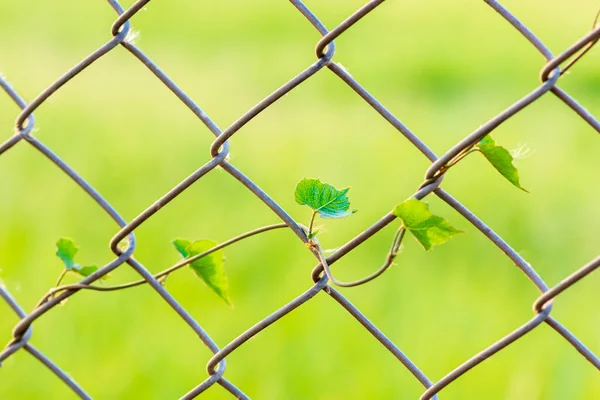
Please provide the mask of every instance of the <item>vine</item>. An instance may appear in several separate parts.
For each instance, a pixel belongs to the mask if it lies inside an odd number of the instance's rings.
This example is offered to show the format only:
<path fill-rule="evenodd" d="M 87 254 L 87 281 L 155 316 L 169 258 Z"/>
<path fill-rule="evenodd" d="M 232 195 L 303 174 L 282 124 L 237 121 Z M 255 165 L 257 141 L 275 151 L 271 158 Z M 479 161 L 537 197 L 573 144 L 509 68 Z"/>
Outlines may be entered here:
<path fill-rule="evenodd" d="M 351 210 L 348 195 L 350 188 L 338 189 L 329 184 L 313 178 L 304 178 L 297 185 L 295 191 L 295 200 L 299 205 L 308 206 L 311 210 L 308 226 L 300 225 L 306 236 L 306 245 L 319 259 L 324 272 L 332 283 L 344 287 L 356 286 L 370 281 L 381 275 L 394 263 L 407 230 L 426 251 L 445 243 L 454 236 L 463 232 L 455 228 L 445 219 L 430 212 L 428 204 L 414 196 L 398 204 L 391 213 L 402 222 L 395 233 L 388 253 L 382 266 L 369 276 L 352 282 L 342 282 L 335 278 L 332 273 L 317 236 L 320 230 L 315 224 L 316 216 L 325 219 L 337 219 L 347 217 L 357 212 L 356 208 Z M 218 296 L 230 306 L 233 305 L 229 291 L 229 281 L 224 269 L 225 259 L 223 248 L 247 238 L 272 230 L 289 227 L 284 223 L 266 226 L 244 233 L 221 243 L 206 239 L 192 241 L 180 238 L 173 240 L 172 244 L 184 259 L 153 276 L 161 285 L 165 285 L 170 274 L 188 265 L 193 272 Z M 74 261 L 79 249 L 74 240 L 69 238 L 60 238 L 56 244 L 57 250 L 56 255 L 62 260 L 64 267 L 60 274 L 54 287 L 40 300 L 39 306 L 60 292 L 71 289 L 86 289 L 100 291 L 116 291 L 149 283 L 143 279 L 114 286 L 81 284 L 61 285 L 64 278 L 70 273 L 86 278 L 99 270 L 95 265 L 83 266 Z M 522 153 L 521 149 L 511 152 L 496 143 L 488 134 L 478 142 L 466 148 L 439 169 L 434 179 L 439 178 L 451 168 L 471 154 L 479 153 L 507 180 L 516 187 L 527 192 L 521 185 L 518 171 L 513 163 L 514 159 Z M 107 274 L 101 278 L 103 281 L 111 277 Z"/>

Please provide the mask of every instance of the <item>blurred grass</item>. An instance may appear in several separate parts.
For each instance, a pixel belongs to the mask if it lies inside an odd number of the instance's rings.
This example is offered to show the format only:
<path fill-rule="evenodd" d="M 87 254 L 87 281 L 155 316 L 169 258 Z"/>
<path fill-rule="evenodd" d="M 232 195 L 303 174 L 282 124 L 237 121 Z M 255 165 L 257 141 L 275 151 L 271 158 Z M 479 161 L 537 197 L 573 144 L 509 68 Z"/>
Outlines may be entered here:
<path fill-rule="evenodd" d="M 335 59 L 438 154 L 536 87 L 543 59 L 515 30 L 484 3 L 463 0 L 456 2 L 387 2 L 338 39 Z M 259 115 L 232 138 L 232 161 L 299 221 L 307 221 L 308 211 L 294 204 L 293 187 L 304 176 L 318 177 L 337 186 L 351 185 L 351 202 L 360 212 L 344 221 L 329 221 L 320 241 L 328 248 L 338 247 L 374 222 L 417 188 L 429 163 L 396 131 L 331 72 L 323 70 Z M 96 188 L 128 221 L 209 159 L 211 134 L 149 71 L 122 48 L 116 48 L 56 93 L 37 112 L 37 136 Z M 431 197 L 431 208 L 468 233 L 426 255 L 411 238 L 396 265 L 380 280 L 343 292 L 434 381 L 529 319 L 536 290 L 500 251 L 440 200 Z M 557 99 L 549 94 L 495 130 L 494 137 L 509 148 L 526 143 L 535 153 L 519 163 L 523 185 L 531 191 L 530 196 L 513 188 L 478 157 L 470 157 L 446 178 L 443 186 L 510 243 L 552 285 L 597 255 L 600 217 L 596 171 L 600 142 L 596 133 Z M 139 44 L 223 129 L 253 105 L 313 62 L 317 33 L 289 3 L 264 1 L 152 2 L 132 22 L 140 34 Z M 210 353 L 153 290 L 143 287 L 109 294 L 80 293 L 36 322 L 32 342 L 73 376 L 94 398 L 175 398 L 203 380 Z M 227 377 L 254 398 L 362 399 L 415 398 L 424 390 L 405 368 L 328 296 L 321 294 L 229 355 Z M 31 147 L 22 142 L 0 158 L 0 276 L 19 302 L 29 310 L 53 283 L 61 268 L 53 243 L 61 236 L 72 236 L 80 246 L 80 262 L 102 264 L 112 260 L 107 244 L 118 228 L 76 185 Z M 221 346 L 308 288 L 314 260 L 292 233 L 277 230 L 226 249 L 227 267 L 235 308 L 230 310 L 187 270 L 170 277 L 168 289 Z M 103 2 L 49 2 L 25 1 L 0 4 L 0 70 L 26 99 L 32 99 L 62 73 L 110 38 L 113 11 Z M 450 399 L 588 399 L 600 397 L 598 372 L 549 327 L 542 326 L 445 388 L 442 395 Z M 213 171 L 136 230 L 138 241 L 136 257 L 155 273 L 179 259 L 169 242 L 176 237 L 223 239 L 277 220 L 270 210 L 224 171 Z M 502 3 L 537 34 L 557 54 L 588 30 L 598 2 L 556 3 L 511 0 Z M 0 399 L 73 398 L 63 384 L 29 355 L 20 351 L 0 369 Z M 591 275 L 561 296 L 552 313 L 595 352 L 600 352 L 600 325 L 596 316 L 599 275 Z M 600 112 L 598 51 L 587 55 L 559 84 L 597 116 Z M 388 227 L 342 260 L 334 268 L 341 279 L 359 278 L 381 264 L 395 228 Z M 347 17 L 364 1 L 306 2 L 330 29 Z M 7 96 L 0 96 L 0 136 L 9 138 L 18 110 Z M 0 341 L 7 341 L 17 319 L 6 306 L 0 306 Z M 129 281 L 137 275 L 124 267 L 113 273 L 113 283 Z M 206 398 L 230 398 L 220 387 L 208 390 Z"/>

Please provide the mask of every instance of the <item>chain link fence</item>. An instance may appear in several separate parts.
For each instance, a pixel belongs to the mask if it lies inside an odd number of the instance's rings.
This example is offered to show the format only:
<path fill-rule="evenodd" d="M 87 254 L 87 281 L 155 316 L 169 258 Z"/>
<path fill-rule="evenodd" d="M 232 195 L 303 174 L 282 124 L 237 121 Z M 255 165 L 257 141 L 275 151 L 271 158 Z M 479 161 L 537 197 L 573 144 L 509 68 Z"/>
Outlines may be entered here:
<path fill-rule="evenodd" d="M 558 85 L 561 75 L 583 56 L 600 38 L 600 28 L 595 28 L 556 57 L 541 40 L 496 0 L 484 1 L 528 41 L 547 60 L 541 69 L 539 86 L 470 134 L 440 157 L 436 154 L 338 64 L 333 61 L 335 50 L 334 40 L 378 7 L 384 0 L 371 1 L 333 29 L 329 31 L 300 0 L 290 0 L 293 6 L 322 36 L 316 46 L 316 61 L 253 107 L 225 130 L 221 130 L 202 109 L 153 62 L 127 38 L 130 31 L 130 19 L 151 0 L 139 0 L 125 11 L 116 0 L 107 0 L 118 16 L 111 28 L 113 38 L 66 72 L 28 104 L 4 78 L 0 76 L 0 85 L 21 110 L 15 122 L 15 135 L 0 145 L 0 156 L 22 141 L 32 146 L 70 177 L 83 190 L 113 219 L 120 229 L 110 242 L 115 259 L 78 283 L 57 288 L 42 298 L 32 312 L 27 314 L 5 287 L 0 286 L 0 296 L 20 319 L 12 331 L 13 338 L 0 353 L 0 363 L 19 350 L 30 353 L 51 371 L 80 398 L 91 399 L 90 395 L 62 369 L 30 343 L 34 322 L 63 301 L 81 290 L 102 290 L 92 284 L 110 272 L 126 264 L 132 267 L 187 324 L 215 355 L 206 364 L 207 378 L 181 396 L 184 400 L 194 398 L 216 383 L 238 398 L 249 399 L 248 395 L 226 378 L 225 358 L 254 336 L 323 291 L 349 313 L 407 369 L 425 387 L 421 399 L 437 399 L 444 388 L 486 360 L 545 323 L 572 345 L 574 349 L 600 371 L 600 359 L 551 315 L 552 300 L 600 266 L 600 257 L 594 259 L 565 278 L 557 286 L 549 287 L 530 264 L 480 219 L 440 186 L 449 163 L 458 158 L 505 121 L 550 92 L 576 113 L 594 129 L 600 133 L 600 122 Z M 510 333 L 458 366 L 436 382 L 431 380 L 359 310 L 331 285 L 325 270 L 397 218 L 390 212 L 326 258 L 315 252 L 317 266 L 313 269 L 311 285 L 305 292 L 255 324 L 225 346 L 220 347 L 194 318 L 186 311 L 154 276 L 133 256 L 136 247 L 135 230 L 180 194 L 218 166 L 239 181 L 277 215 L 284 223 L 267 228 L 288 227 L 306 244 L 306 232 L 274 200 L 228 160 L 229 146 L 228 140 L 237 133 L 251 120 L 286 94 L 323 69 L 329 69 L 412 143 L 432 163 L 425 173 L 425 180 L 411 197 L 421 199 L 433 194 L 452 207 L 500 249 L 541 292 L 533 305 L 533 317 Z M 127 221 L 90 185 L 32 133 L 35 123 L 33 113 L 64 85 L 97 60 L 121 45 L 149 69 L 214 134 L 215 139 L 210 148 L 212 159 L 147 208 L 131 221 Z M 191 263 L 192 259 L 185 259 L 178 267 Z M 126 239 L 127 246 L 123 249 L 119 244 Z"/>

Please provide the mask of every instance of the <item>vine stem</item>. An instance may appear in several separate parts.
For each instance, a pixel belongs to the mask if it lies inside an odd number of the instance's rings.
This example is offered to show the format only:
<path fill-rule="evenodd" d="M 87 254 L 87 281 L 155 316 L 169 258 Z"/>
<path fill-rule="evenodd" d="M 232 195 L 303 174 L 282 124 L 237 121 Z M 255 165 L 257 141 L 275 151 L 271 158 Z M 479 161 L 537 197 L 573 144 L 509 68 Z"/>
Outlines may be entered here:
<path fill-rule="evenodd" d="M 313 210 L 309 225 L 309 231 L 308 235 L 309 237 L 312 233 L 314 222 L 317 212 L 316 210 Z"/>
<path fill-rule="evenodd" d="M 55 284 L 55 287 L 58 287 L 62 281 L 68 271 L 69 271 L 66 267 L 61 273 L 58 278 Z"/>
<path fill-rule="evenodd" d="M 455 165 L 471 153 L 481 151 L 479 150 L 481 149 L 472 147 L 467 151 L 466 151 L 459 155 L 453 160 L 451 160 L 449 164 L 447 169 Z"/>
<path fill-rule="evenodd" d="M 167 275 L 209 254 L 252 236 L 272 230 L 289 227 L 284 223 L 279 223 L 265 226 L 243 233 L 217 245 L 201 253 L 182 260 L 170 267 L 152 276 L 156 279 L 163 278 L 163 283 Z M 99 291 L 114 291 L 133 287 L 149 283 L 143 279 L 119 285 L 111 286 L 96 286 L 76 283 L 78 284 L 58 286 L 67 271 L 66 268 L 61 274 L 55 288 L 51 289 L 38 303 L 37 307 L 44 303 L 50 298 L 59 292 L 72 289 L 85 289 Z"/>
<path fill-rule="evenodd" d="M 386 271 L 392 264 L 398 253 L 399 248 L 401 244 L 406 231 L 404 225 L 401 225 L 399 229 L 396 231 L 392 245 L 387 255 L 385 263 L 373 273 L 364 278 L 358 280 L 346 282 L 340 281 L 334 277 L 326 258 L 320 245 L 316 243 L 312 246 L 318 257 L 323 267 L 323 269 L 329 280 L 334 284 L 341 287 L 355 287 L 366 283 L 378 277 Z"/>
<path fill-rule="evenodd" d="M 481 150 L 478 148 L 473 147 L 477 145 L 473 145 L 470 149 L 462 152 L 452 159 L 446 164 L 441 167 L 440 168 L 438 172 L 435 176 L 434 178 L 438 178 L 442 175 L 446 173 L 450 168 L 454 166 L 463 159 L 470 154 Z"/>
<path fill-rule="evenodd" d="M 572 58 L 570 62 L 561 69 L 560 74 L 561 76 L 586 54 L 586 53 L 592 49 L 600 39 L 596 39 L 589 43 L 582 49 L 579 52 L 576 56 Z M 599 8 L 594 18 L 591 30 L 592 31 L 597 28 L 600 16 L 600 8 Z"/>

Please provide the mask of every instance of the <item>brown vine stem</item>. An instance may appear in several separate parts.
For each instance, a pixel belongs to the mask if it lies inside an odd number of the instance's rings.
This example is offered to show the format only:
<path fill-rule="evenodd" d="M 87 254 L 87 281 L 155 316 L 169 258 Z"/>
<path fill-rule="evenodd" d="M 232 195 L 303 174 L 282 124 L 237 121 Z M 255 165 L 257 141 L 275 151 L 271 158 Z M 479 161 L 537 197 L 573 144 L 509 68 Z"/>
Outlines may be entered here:
<path fill-rule="evenodd" d="M 592 49 L 600 39 L 596 39 L 591 42 L 587 44 L 584 48 L 580 50 L 578 54 L 566 65 L 563 68 L 560 72 L 561 76 L 577 62 L 588 52 Z M 598 24 L 600 17 L 600 8 L 599 8 L 594 18 L 592 26 L 591 31 L 595 30 L 598 26 Z"/>
<path fill-rule="evenodd" d="M 66 267 L 61 273 L 58 278 L 55 284 L 55 287 L 59 286 L 68 271 L 69 271 Z"/>
<path fill-rule="evenodd" d="M 364 284 L 378 277 L 386 271 L 392 264 L 397 255 L 406 230 L 403 224 L 396 232 L 392 244 L 392 245 L 386 257 L 386 260 L 382 266 L 373 273 L 364 278 L 355 281 L 345 282 L 340 281 L 333 276 L 329 265 L 321 247 L 317 242 L 312 246 L 322 266 L 324 271 L 331 283 L 341 287 L 352 287 Z"/>
<path fill-rule="evenodd" d="M 314 222 L 315 218 L 317 214 L 317 211 L 313 210 L 310 221 L 308 231 L 308 235 L 309 239 L 312 233 Z"/>
<path fill-rule="evenodd" d="M 289 227 L 284 223 L 279 223 L 265 226 L 249 231 L 232 238 L 213 247 L 200 254 L 182 260 L 170 267 L 152 276 L 163 283 L 167 276 L 171 273 L 209 254 L 247 238 L 272 230 Z M 149 283 L 143 279 L 123 284 L 112 286 L 98 286 L 82 284 L 74 284 L 58 286 L 67 270 L 64 270 L 60 277 L 55 288 L 51 289 L 38 303 L 36 307 L 38 307 L 57 293 L 67 290 L 76 289 L 84 289 L 98 291 L 113 291 L 125 289 Z"/>

